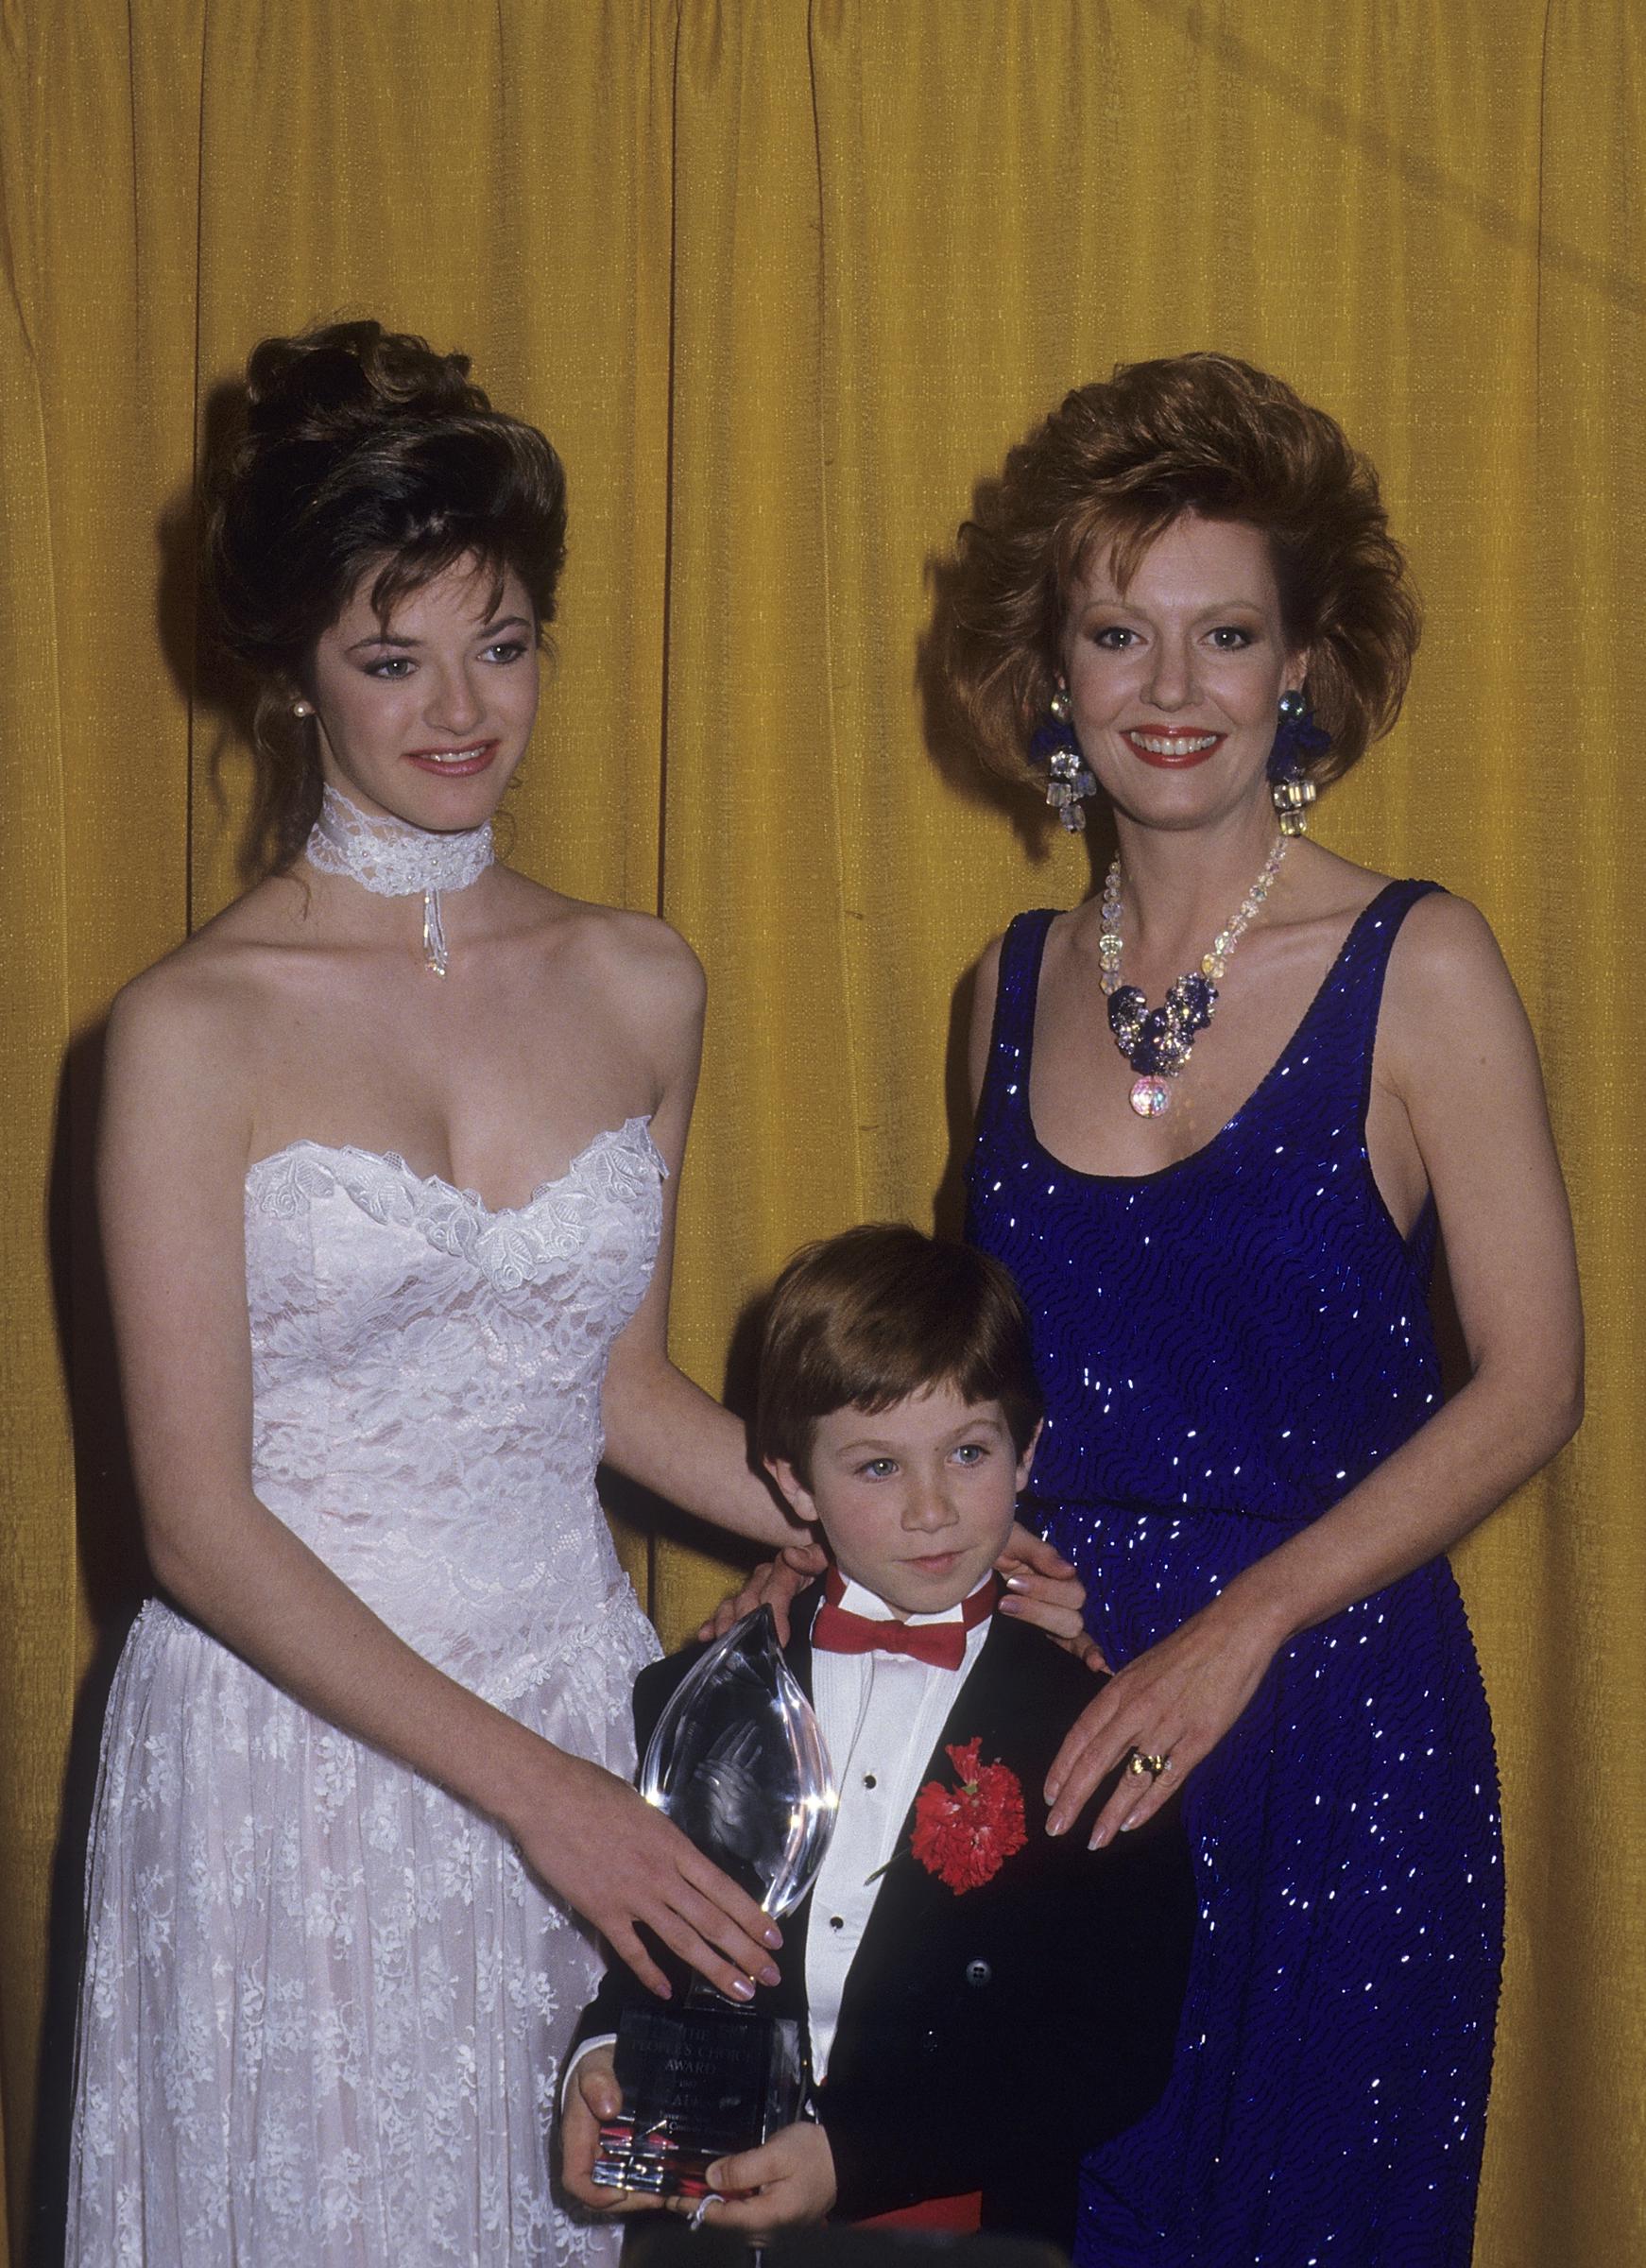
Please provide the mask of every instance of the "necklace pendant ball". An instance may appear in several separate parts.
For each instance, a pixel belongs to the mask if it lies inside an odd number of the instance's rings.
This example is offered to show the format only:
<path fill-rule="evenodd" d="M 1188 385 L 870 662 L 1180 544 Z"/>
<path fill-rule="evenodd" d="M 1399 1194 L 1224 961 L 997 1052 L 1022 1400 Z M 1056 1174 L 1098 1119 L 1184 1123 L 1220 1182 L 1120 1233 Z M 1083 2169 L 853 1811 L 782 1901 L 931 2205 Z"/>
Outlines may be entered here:
<path fill-rule="evenodd" d="M 1185 971 L 1169 986 L 1161 1006 L 1151 1011 L 1140 988 L 1122 981 L 1122 868 L 1118 852 L 1109 867 L 1104 885 L 1099 949 L 1102 989 L 1107 997 L 1108 1019 L 1118 1049 L 1137 1074 L 1129 1092 L 1129 1108 L 1142 1119 L 1159 1117 L 1169 1107 L 1171 1091 L 1167 1082 L 1187 1067 L 1196 1035 L 1210 1023 L 1227 958 L 1260 908 L 1285 853 L 1288 839 L 1282 833 L 1275 839 L 1261 871 L 1233 919 L 1216 934 L 1197 971 Z"/>

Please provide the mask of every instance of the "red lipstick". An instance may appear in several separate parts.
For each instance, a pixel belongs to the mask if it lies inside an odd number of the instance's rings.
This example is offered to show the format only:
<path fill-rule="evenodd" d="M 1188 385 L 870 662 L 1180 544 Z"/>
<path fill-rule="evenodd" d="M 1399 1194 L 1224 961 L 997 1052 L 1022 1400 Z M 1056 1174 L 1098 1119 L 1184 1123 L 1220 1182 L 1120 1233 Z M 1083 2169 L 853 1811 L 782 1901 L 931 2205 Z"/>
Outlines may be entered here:
<path fill-rule="evenodd" d="M 445 778 L 463 779 L 474 776 L 486 770 L 495 759 L 499 743 L 495 741 L 488 741 L 464 751 L 429 749 L 405 752 L 404 760 L 432 775 Z"/>
<path fill-rule="evenodd" d="M 1121 734 L 1133 754 L 1145 764 L 1162 769 L 1188 769 L 1209 760 L 1219 751 L 1226 737 L 1225 733 L 1187 729 L 1130 728 Z"/>

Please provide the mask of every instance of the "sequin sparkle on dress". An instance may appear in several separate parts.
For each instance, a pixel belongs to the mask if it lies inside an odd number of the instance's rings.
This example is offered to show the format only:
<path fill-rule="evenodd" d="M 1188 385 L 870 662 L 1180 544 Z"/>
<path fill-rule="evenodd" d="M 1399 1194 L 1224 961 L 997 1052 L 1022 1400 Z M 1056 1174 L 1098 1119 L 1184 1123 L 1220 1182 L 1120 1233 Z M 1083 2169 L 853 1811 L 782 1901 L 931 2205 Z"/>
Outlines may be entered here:
<path fill-rule="evenodd" d="M 1281 1651 L 1250 1707 L 1185 1788 L 1203 1910 L 1173 2077 L 1155 2113 L 1086 2163 L 1077 2268 L 1467 2268 L 1501 1950 L 1501 1860 L 1494 1754 L 1483 1687 L 1458 1590 L 1442 1558 L 1309 1631 Z M 996 1022 L 970 1174 L 969 1236 L 1010 1268 L 1030 1309 L 1048 1414 L 1033 1479 L 1040 1524 L 1085 1577 L 1092 1632 L 1117 1668 L 1203 1606 L 1233 1574 L 1344 1496 L 1439 1406 L 1439 1369 L 1426 1300 L 1436 1231 L 1432 1204 L 1403 1240 L 1375 1186 L 1366 1155 L 1365 1120 L 1382 977 L 1400 919 L 1431 885 L 1393 883 L 1363 911 L 1285 1052 L 1239 1111 L 1202 1150 L 1137 1178 L 1089 1176 L 1064 1166 L 1037 1141 L 1029 1100 L 1037 989 L 1050 911 L 1020 917 L 1002 950 Z"/>
<path fill-rule="evenodd" d="M 525 1869 L 501 1830 L 429 1782 L 315 1717 L 195 1624 L 156 1600 L 137 1619 L 109 1704 L 90 1864 L 68 2255 L 74 2268 L 219 2268 L 230 2260 L 300 2268 L 523 2268 L 552 2261 L 614 2262 L 621 2231 L 564 2216 L 551 2201 L 547 2139 L 564 2042 L 601 1969 L 586 1931 Z M 600 1135 L 523 1207 L 501 1211 L 388 1156 L 298 1140 L 247 1174 L 245 1226 L 253 1366 L 253 1482 L 258 1495 L 402 1637 L 454 1677 L 563 1748 L 629 1775 L 631 1680 L 658 1645 L 617 1560 L 594 1491 L 607 1349 L 641 1301 L 658 1249 L 662 1166 L 643 1119 Z"/>

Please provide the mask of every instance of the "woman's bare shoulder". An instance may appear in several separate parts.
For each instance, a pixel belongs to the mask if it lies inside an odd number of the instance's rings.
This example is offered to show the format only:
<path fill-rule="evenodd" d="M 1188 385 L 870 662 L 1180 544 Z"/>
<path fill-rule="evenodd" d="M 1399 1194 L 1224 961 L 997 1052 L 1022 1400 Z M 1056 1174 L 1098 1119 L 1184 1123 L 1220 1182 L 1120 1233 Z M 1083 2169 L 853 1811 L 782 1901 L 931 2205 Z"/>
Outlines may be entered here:
<path fill-rule="evenodd" d="M 1290 919 L 1347 929 L 1390 884 L 1392 877 L 1344 857 L 1312 841 L 1290 843 L 1278 881 L 1265 912 L 1278 926 Z"/>
<path fill-rule="evenodd" d="M 111 1005 L 107 1034 L 111 1067 L 126 1070 L 139 1058 L 149 1075 L 183 1077 L 209 1069 L 213 1089 L 230 1087 L 249 1055 L 249 1040 L 278 994 L 282 929 L 292 918 L 287 899 L 295 885 L 265 883 L 233 902 L 121 988 Z"/>
<path fill-rule="evenodd" d="M 1439 888 L 1417 899 L 1407 911 L 1391 953 L 1385 998 L 1397 1012 L 1408 1005 L 1432 1014 L 1441 1012 L 1449 1022 L 1484 994 L 1507 994 L 1517 999 L 1502 951 L 1485 915 L 1468 900 Z"/>
<path fill-rule="evenodd" d="M 974 1028 L 977 1021 L 991 1022 L 998 988 L 1004 932 L 988 939 L 974 964 L 972 971 Z"/>
<path fill-rule="evenodd" d="M 700 1012 L 705 991 L 704 972 L 695 954 L 676 930 L 656 915 L 574 899 L 532 885 L 536 902 L 532 908 L 546 956 L 565 956 L 584 978 L 602 988 L 677 1013 Z"/>
<path fill-rule="evenodd" d="M 1407 912 L 1390 954 L 1379 1027 L 1379 1071 L 1397 1091 L 1410 1094 L 1439 1082 L 1461 1086 L 1472 1066 L 1497 1078 L 1536 1079 L 1536 1051 L 1528 1018 L 1500 947 L 1484 915 L 1466 899 L 1434 890 L 1415 902 Z"/>

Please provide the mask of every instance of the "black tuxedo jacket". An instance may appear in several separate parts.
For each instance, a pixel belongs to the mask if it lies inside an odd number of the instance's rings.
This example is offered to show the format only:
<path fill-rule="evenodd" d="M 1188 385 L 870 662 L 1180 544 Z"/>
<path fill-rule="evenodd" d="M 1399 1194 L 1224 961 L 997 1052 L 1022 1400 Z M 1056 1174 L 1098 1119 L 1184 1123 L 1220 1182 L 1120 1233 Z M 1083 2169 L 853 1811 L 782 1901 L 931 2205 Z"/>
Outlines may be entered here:
<path fill-rule="evenodd" d="M 1072 2245 L 1080 2156 L 1138 2120 L 1158 2096 L 1170 2066 L 1196 1907 L 1187 1845 L 1175 1800 L 1142 1828 L 1089 1853 L 1085 1837 L 1112 1778 L 1076 1827 L 1056 1840 L 1045 1835 L 1044 1776 L 1073 1719 L 1100 1688 L 1089 1673 L 1039 1633 L 997 1614 L 921 1777 L 955 1782 L 944 1747 L 982 1737 L 982 1761 L 1007 1763 L 1022 1784 L 1027 1842 L 986 1884 L 957 1894 L 911 1855 L 912 1806 L 849 1975 L 816 2113 L 832 2142 L 842 2218 L 855 2220 L 929 2199 L 982 2191 L 984 2226 Z M 804 2015 L 807 1933 L 828 1925 L 810 1899 L 783 1923 L 782 1984 L 760 2000 L 776 2012 Z M 641 1673 L 635 1694 L 636 1735 L 643 1758 L 664 1704 L 704 1649 L 696 1643 Z M 629 1971 L 615 1964 L 579 2031 L 585 2036 L 613 2030 L 622 2002 L 644 1992 Z M 812 1695 L 810 1638 L 820 1585 L 795 1601 L 787 1658 L 804 1691 Z"/>

